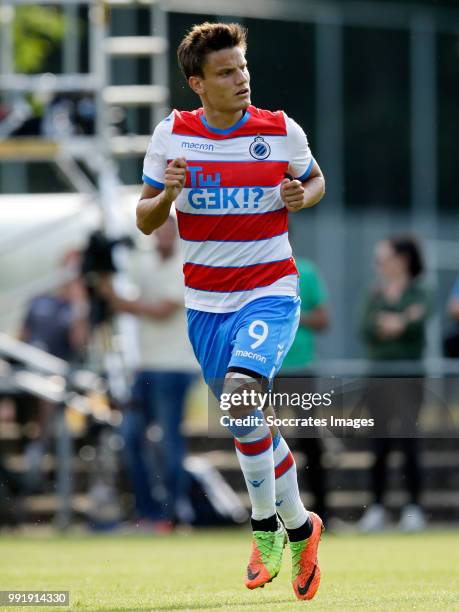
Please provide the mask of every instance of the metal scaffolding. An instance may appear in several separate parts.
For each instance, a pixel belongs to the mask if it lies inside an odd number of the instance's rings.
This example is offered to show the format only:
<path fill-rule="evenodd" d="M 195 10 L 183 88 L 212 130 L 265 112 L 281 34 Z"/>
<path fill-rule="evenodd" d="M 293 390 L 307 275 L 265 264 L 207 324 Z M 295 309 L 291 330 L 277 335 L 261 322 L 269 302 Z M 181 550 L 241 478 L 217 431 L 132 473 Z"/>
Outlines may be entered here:
<path fill-rule="evenodd" d="M 16 7 L 32 3 L 21 0 L 4 0 L 0 10 L 1 55 L 0 64 L 0 95 L 12 108 L 10 121 L 6 121 L 0 131 L 0 160 L 53 161 L 75 191 L 89 192 L 89 183 L 76 162 L 83 162 L 97 178 L 97 191 L 101 204 L 106 199 L 102 189 L 108 185 L 110 197 L 117 182 L 116 158 L 120 156 L 138 156 L 144 154 L 151 134 L 111 135 L 110 110 L 114 105 L 126 108 L 150 107 L 153 125 L 164 117 L 169 109 L 167 16 L 160 1 L 136 2 L 113 0 L 47 0 L 41 4 L 59 7 L 65 16 L 66 30 L 61 52 L 63 72 L 59 74 L 20 74 L 16 72 L 14 62 L 13 24 Z M 85 93 L 95 97 L 95 136 L 57 136 L 53 138 L 7 138 L 24 116 L 24 95 L 33 92 L 37 94 Z M 113 58 L 135 58 L 148 57 L 151 63 L 151 82 L 147 85 L 117 85 L 113 83 L 111 66 Z M 111 32 L 111 16 L 120 7 L 135 11 L 149 9 L 150 36 L 123 35 L 114 37 Z M 88 73 L 78 72 L 79 41 L 76 34 L 78 10 L 85 5 L 88 10 L 87 32 L 89 67 Z M 104 206 L 105 220 L 110 231 L 110 212 Z"/>

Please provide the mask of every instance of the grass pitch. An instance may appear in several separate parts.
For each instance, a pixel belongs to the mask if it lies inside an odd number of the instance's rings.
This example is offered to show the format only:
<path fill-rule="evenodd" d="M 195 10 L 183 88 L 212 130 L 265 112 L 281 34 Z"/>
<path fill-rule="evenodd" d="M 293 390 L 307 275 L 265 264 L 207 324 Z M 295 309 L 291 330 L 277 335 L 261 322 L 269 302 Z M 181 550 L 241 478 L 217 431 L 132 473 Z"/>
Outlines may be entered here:
<path fill-rule="evenodd" d="M 290 554 L 287 546 L 281 572 L 277 578 L 263 589 L 248 591 L 242 581 L 250 547 L 250 532 L 236 530 L 219 530 L 164 537 L 128 536 L 0 537 L 0 590 L 70 590 L 70 610 L 207 610 L 225 610 L 247 612 L 264 610 L 279 612 L 303 608 L 326 611 L 369 610 L 400 611 L 405 610 L 459 610 L 459 532 L 433 532 L 420 535 L 387 534 L 375 536 L 339 535 L 323 534 L 319 557 L 322 570 L 322 582 L 316 598 L 310 602 L 300 602 L 295 599 L 290 582 Z M 69 608 L 29 608 L 8 609 L 64 610 Z"/>

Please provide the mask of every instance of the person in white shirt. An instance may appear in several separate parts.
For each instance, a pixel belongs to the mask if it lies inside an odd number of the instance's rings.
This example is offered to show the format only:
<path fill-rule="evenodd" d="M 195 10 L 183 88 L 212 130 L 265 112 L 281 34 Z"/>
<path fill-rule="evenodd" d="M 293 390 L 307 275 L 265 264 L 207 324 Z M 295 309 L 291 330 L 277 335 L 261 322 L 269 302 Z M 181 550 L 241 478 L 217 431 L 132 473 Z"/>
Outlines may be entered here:
<path fill-rule="evenodd" d="M 108 296 L 115 312 L 128 312 L 138 317 L 140 362 L 134 381 L 132 395 L 132 406 L 125 411 L 121 430 L 125 443 L 127 465 L 135 496 L 137 519 L 158 531 L 169 530 L 174 523 L 185 521 L 189 507 L 186 491 L 187 479 L 183 464 L 186 448 L 181 429 L 186 396 L 190 386 L 199 370 L 187 335 L 182 282 L 182 264 L 178 246 L 177 222 L 171 215 L 166 223 L 153 234 L 153 248 L 137 252 L 132 261 L 132 278 L 138 287 L 139 295 L 136 300 L 126 300 L 113 292 Z M 159 457 L 153 457 L 147 435 L 152 424 L 156 425 L 155 445 L 159 451 Z M 154 491 L 159 491 L 160 495 L 155 496 Z"/>

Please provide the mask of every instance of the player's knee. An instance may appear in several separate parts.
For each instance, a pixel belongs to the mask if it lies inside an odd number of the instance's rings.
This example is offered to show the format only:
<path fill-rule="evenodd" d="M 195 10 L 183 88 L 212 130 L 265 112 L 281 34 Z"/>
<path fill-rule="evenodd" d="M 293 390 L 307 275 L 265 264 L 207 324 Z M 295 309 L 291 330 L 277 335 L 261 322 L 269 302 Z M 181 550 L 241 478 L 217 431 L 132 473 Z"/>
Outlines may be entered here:
<path fill-rule="evenodd" d="M 263 412 L 263 382 L 260 378 L 256 378 L 245 372 L 229 371 L 226 376 L 224 381 L 223 392 L 221 395 L 221 406 L 226 412 L 228 418 L 225 419 L 225 423 L 236 439 L 250 440 L 252 436 L 257 439 L 264 435 L 269 434 Z"/>
<path fill-rule="evenodd" d="M 251 375 L 246 372 L 232 371 L 228 371 L 225 377 L 222 396 L 225 400 L 230 415 L 234 418 L 241 418 L 250 414 L 255 410 L 258 410 L 263 407 L 262 392 L 263 394 L 263 382 L 262 377 L 255 377 L 257 374 Z"/>

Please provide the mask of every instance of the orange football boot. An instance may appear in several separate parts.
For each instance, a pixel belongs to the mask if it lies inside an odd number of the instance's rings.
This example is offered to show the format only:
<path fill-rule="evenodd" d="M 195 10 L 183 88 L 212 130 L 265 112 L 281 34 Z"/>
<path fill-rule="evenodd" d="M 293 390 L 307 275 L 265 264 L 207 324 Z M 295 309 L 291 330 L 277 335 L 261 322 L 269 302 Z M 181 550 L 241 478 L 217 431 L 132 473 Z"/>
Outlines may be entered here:
<path fill-rule="evenodd" d="M 309 600 L 313 598 L 319 587 L 320 581 L 320 570 L 317 557 L 317 551 L 321 536 L 321 534 L 324 529 L 322 521 L 319 516 L 312 512 L 308 513 L 313 526 L 311 535 L 308 539 L 296 542 L 290 542 L 292 558 L 292 583 L 294 591 L 298 599 L 303 600 Z"/>

